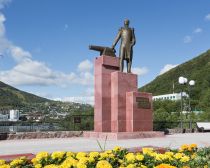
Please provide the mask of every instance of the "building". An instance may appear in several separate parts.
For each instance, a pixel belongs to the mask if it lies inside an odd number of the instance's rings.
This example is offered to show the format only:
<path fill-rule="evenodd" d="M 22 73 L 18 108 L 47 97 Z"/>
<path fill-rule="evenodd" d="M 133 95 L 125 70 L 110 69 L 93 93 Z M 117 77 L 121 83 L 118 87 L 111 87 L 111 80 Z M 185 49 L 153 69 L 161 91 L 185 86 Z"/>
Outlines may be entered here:
<path fill-rule="evenodd" d="M 9 120 L 12 121 L 18 121 L 20 116 L 20 114 L 19 110 L 10 110 L 9 114 L 10 114 Z"/>
<path fill-rule="evenodd" d="M 154 101 L 159 100 L 175 100 L 173 101 L 181 100 L 181 93 L 174 93 L 172 94 L 167 94 L 161 95 L 153 96 L 153 99 Z M 182 92 L 182 96 L 184 97 L 188 97 L 188 94 L 186 92 Z"/>

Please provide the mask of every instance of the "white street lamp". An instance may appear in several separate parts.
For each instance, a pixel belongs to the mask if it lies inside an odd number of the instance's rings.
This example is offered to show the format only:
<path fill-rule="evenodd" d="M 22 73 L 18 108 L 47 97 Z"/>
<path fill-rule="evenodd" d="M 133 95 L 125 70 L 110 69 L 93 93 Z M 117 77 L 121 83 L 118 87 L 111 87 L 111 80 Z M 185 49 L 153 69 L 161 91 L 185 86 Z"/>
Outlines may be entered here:
<path fill-rule="evenodd" d="M 182 114 L 183 110 L 183 87 L 181 90 L 181 110 L 180 114 L 181 120 L 181 129 L 183 129 L 183 118 Z M 188 79 L 182 76 L 180 76 L 178 80 L 179 84 L 182 85 L 183 85 L 187 84 L 188 80 Z"/>
<path fill-rule="evenodd" d="M 194 80 L 190 80 L 189 83 L 190 86 L 194 86 L 195 85 L 195 81 Z"/>
<path fill-rule="evenodd" d="M 184 84 L 185 79 L 184 81 L 185 78 L 181 76 L 180 78 L 179 76 L 179 84 Z"/>
<path fill-rule="evenodd" d="M 189 83 L 188 82 L 188 80 L 188 79 L 182 76 L 180 76 L 178 80 L 179 84 L 182 85 L 186 85 L 188 83 L 190 85 L 188 86 L 189 96 L 189 113 L 193 111 L 191 109 L 190 98 L 191 90 L 191 86 L 194 86 L 195 85 L 195 81 L 194 80 L 190 80 Z M 181 110 L 180 114 L 181 120 L 181 129 L 183 129 L 183 118 L 182 114 L 183 110 L 183 87 L 181 90 Z M 192 129 L 192 115 L 191 113 L 190 122 L 190 129 Z"/>
<path fill-rule="evenodd" d="M 190 128 L 192 131 L 192 113 L 193 111 L 191 109 L 191 87 L 195 85 L 195 81 L 194 80 L 190 80 L 189 83 L 189 113 L 191 113 L 190 120 Z"/>

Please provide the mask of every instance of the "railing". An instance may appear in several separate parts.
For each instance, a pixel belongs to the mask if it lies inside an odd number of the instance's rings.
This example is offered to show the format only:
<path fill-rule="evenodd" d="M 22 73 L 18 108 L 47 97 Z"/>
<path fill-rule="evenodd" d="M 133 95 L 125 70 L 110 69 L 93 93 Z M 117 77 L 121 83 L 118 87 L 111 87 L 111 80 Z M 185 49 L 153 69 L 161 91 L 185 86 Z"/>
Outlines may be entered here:
<path fill-rule="evenodd" d="M 15 122 L 9 121 L 1 121 L 0 124 L 0 133 L 21 132 L 28 132 L 47 131 L 68 131 L 87 130 L 93 130 L 93 115 L 75 115 L 67 118 L 69 119 L 67 120 L 65 119 L 60 121 L 56 121 L 40 122 L 19 121 Z"/>
<path fill-rule="evenodd" d="M 0 124 L 0 133 L 21 132 L 27 132 L 48 131 L 76 131 L 93 130 L 94 128 L 94 116 L 92 115 L 76 115 L 72 116 L 67 118 L 69 119 L 60 120 L 62 121 L 41 122 L 18 121 L 17 122 L 5 121 L 1 121 Z M 180 129 L 181 127 L 181 122 L 177 122 L 159 121 L 154 121 L 153 124 L 153 130 L 156 131 L 164 131 L 170 129 Z M 196 122 L 182 122 L 183 129 L 196 129 Z"/>
<path fill-rule="evenodd" d="M 156 131 L 164 131 L 168 129 L 178 129 L 189 130 L 187 129 L 195 130 L 197 128 L 196 123 L 197 122 L 183 121 L 184 122 L 179 121 L 175 122 L 163 121 L 154 121 L 153 124 L 153 129 Z"/>

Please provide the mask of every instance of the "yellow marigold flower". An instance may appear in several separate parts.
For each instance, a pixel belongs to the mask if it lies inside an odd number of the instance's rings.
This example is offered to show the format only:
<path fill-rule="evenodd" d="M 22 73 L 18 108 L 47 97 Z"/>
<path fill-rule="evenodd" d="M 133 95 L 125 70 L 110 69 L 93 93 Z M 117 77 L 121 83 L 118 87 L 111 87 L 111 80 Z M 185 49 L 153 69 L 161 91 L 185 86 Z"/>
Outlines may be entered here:
<path fill-rule="evenodd" d="M 88 159 L 88 163 L 89 162 L 91 163 L 95 161 L 95 158 L 93 157 L 89 157 Z"/>
<path fill-rule="evenodd" d="M 181 159 L 183 155 L 182 153 L 176 153 L 174 156 L 174 158 L 179 159 Z"/>
<path fill-rule="evenodd" d="M 47 152 L 41 152 L 36 155 L 36 160 L 39 161 L 43 159 L 45 159 L 49 157 L 49 153 Z"/>
<path fill-rule="evenodd" d="M 167 155 L 161 154 L 157 154 L 155 157 L 155 159 L 159 161 L 169 159 L 169 156 Z"/>
<path fill-rule="evenodd" d="M 152 148 L 143 148 L 142 151 L 144 155 L 148 155 L 154 157 L 158 154 L 152 150 L 154 149 Z"/>
<path fill-rule="evenodd" d="M 112 150 L 109 150 L 105 151 L 105 153 L 110 154 L 112 153 Z"/>
<path fill-rule="evenodd" d="M 35 159 L 34 157 L 31 161 L 33 164 L 34 165 L 38 164 L 36 157 Z"/>
<path fill-rule="evenodd" d="M 1 166 L 0 164 L 0 168 L 10 168 L 10 165 L 6 164 L 2 164 Z"/>
<path fill-rule="evenodd" d="M 141 161 L 144 159 L 144 155 L 140 154 L 137 154 L 136 156 L 136 160 Z"/>
<path fill-rule="evenodd" d="M 80 163 L 84 164 L 88 163 L 89 159 L 90 158 L 85 157 L 81 157 L 79 160 Z"/>
<path fill-rule="evenodd" d="M 60 168 L 65 168 L 74 166 L 72 167 L 76 167 L 76 164 L 77 166 L 78 161 L 71 157 L 68 157 L 60 166 Z"/>
<path fill-rule="evenodd" d="M 77 165 L 77 168 L 86 168 L 88 167 L 84 164 L 79 162 Z"/>
<path fill-rule="evenodd" d="M 99 152 L 91 152 L 90 151 L 89 156 L 95 158 L 99 156 Z"/>
<path fill-rule="evenodd" d="M 17 166 L 21 165 L 24 161 L 21 159 L 14 159 L 10 164 L 10 166 Z"/>
<path fill-rule="evenodd" d="M 172 152 L 165 152 L 165 155 L 172 156 L 175 154 Z"/>
<path fill-rule="evenodd" d="M 188 162 L 190 160 L 189 156 L 184 156 L 179 160 L 182 162 Z"/>
<path fill-rule="evenodd" d="M 107 155 L 109 156 L 107 157 L 111 158 L 115 158 L 115 155 L 112 153 Z"/>
<path fill-rule="evenodd" d="M 41 164 L 37 164 L 36 163 L 35 168 L 42 168 L 42 165 Z"/>
<path fill-rule="evenodd" d="M 10 166 L 6 164 L 2 164 L 4 165 L 0 165 L 0 168 L 10 168 Z"/>
<path fill-rule="evenodd" d="M 135 157 L 134 153 L 128 153 L 125 157 L 127 161 L 132 163 L 133 162 L 135 161 Z"/>
<path fill-rule="evenodd" d="M 135 168 L 137 167 L 133 164 L 129 164 L 126 168 Z"/>
<path fill-rule="evenodd" d="M 71 152 L 67 152 L 66 155 L 68 157 L 76 156 L 75 155 L 75 153 Z"/>
<path fill-rule="evenodd" d="M 51 155 L 52 159 L 62 159 L 64 156 L 66 152 L 60 151 L 55 151 L 57 152 L 53 152 Z"/>
<path fill-rule="evenodd" d="M 117 152 L 115 151 L 120 151 L 122 148 L 118 146 L 115 146 L 113 150 L 113 151 Z"/>
<path fill-rule="evenodd" d="M 58 168 L 60 167 L 54 164 L 52 164 L 44 166 L 44 168 Z"/>
<path fill-rule="evenodd" d="M 102 160 L 98 162 L 96 166 L 96 168 L 112 168 L 112 166 L 109 162 L 105 160 Z"/>
<path fill-rule="evenodd" d="M 155 167 L 156 168 L 177 168 L 177 167 L 169 165 L 170 164 L 161 164 Z"/>
<path fill-rule="evenodd" d="M 100 154 L 100 159 L 105 159 L 109 157 L 109 155 L 105 152 L 101 153 Z"/>
<path fill-rule="evenodd" d="M 193 148 L 197 148 L 197 144 L 191 144 L 190 147 Z"/>
<path fill-rule="evenodd" d="M 0 165 L 4 165 L 5 164 L 5 160 L 0 160 Z"/>
<path fill-rule="evenodd" d="M 88 155 L 84 152 L 78 152 L 76 156 L 77 159 L 79 159 L 86 156 Z"/>
<path fill-rule="evenodd" d="M 143 165 L 141 165 L 141 168 L 147 168 L 147 166 Z"/>
<path fill-rule="evenodd" d="M 185 144 L 181 146 L 181 150 L 185 150 L 188 149 L 188 145 L 186 144 Z"/>

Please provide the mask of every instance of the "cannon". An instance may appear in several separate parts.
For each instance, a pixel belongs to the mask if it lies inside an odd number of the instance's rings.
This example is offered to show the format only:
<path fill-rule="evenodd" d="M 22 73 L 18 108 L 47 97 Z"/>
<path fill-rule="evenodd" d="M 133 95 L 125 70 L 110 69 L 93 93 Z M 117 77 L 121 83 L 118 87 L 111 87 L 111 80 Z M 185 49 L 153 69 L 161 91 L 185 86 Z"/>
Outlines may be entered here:
<path fill-rule="evenodd" d="M 91 50 L 99 51 L 100 53 L 100 55 L 104 55 L 114 57 L 116 57 L 115 52 L 117 52 L 113 49 L 109 47 L 105 47 L 101 46 L 90 45 L 89 48 Z"/>

